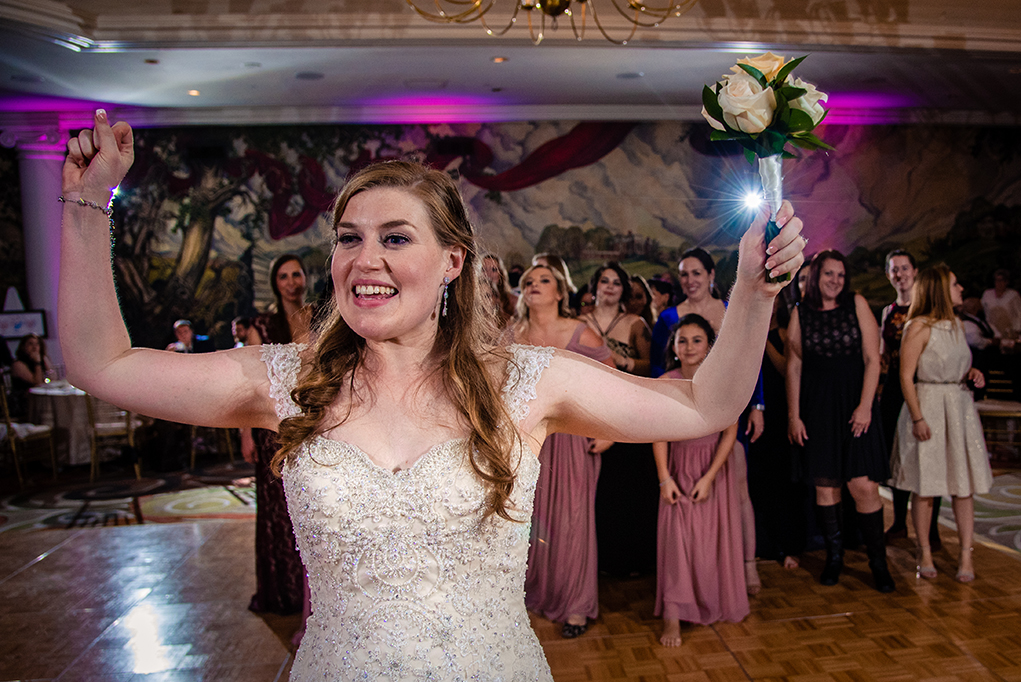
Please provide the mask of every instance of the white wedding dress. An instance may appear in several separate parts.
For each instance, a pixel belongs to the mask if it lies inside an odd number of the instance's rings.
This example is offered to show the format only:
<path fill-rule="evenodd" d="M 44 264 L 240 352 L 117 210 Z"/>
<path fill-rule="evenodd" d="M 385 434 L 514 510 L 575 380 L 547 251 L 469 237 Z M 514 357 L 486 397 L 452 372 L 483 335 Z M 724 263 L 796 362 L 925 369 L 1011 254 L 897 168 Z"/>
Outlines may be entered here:
<path fill-rule="evenodd" d="M 524 605 L 524 585 L 532 505 L 540 465 L 534 453 L 520 442 L 512 456 L 519 462 L 512 500 L 512 515 L 524 523 L 509 522 L 494 515 L 484 520 L 485 492 L 468 462 L 464 439 L 436 444 L 411 467 L 394 473 L 378 466 L 363 451 L 344 442 L 315 436 L 302 446 L 295 460 L 285 465 L 283 476 L 288 506 L 301 556 L 308 572 L 312 609 L 291 673 L 291 681 L 404 680 L 553 681 Z M 502 395 L 515 424 L 527 415 L 538 379 L 550 360 L 554 349 L 514 345 L 512 365 Z M 299 345 L 264 345 L 263 351 L 278 415 L 282 418 L 299 412 L 289 396 L 300 370 Z"/>

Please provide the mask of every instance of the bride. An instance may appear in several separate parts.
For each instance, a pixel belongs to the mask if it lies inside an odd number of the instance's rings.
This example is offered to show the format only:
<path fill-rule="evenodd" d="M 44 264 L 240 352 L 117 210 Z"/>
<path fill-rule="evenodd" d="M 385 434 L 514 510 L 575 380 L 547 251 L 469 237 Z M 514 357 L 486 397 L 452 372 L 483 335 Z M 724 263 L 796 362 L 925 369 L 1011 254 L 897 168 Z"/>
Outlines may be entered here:
<path fill-rule="evenodd" d="M 309 578 L 313 610 L 292 671 L 292 679 L 460 679 L 551 680 L 549 669 L 528 620 L 522 593 L 539 448 L 548 434 L 560 432 L 630 442 L 684 440 L 719 431 L 736 420 L 755 384 L 777 285 L 766 283 L 762 274 L 795 272 L 802 262 L 801 224 L 786 203 L 780 215 L 781 234 L 766 248 L 762 218 L 742 238 L 737 279 L 719 341 L 692 381 L 651 380 L 622 374 L 581 356 L 547 347 L 498 347 L 482 287 L 474 231 L 455 183 L 445 173 L 401 161 L 371 166 L 351 178 L 336 202 L 331 273 L 336 292 L 331 315 L 320 324 L 315 345 L 263 345 L 194 356 L 132 347 L 121 319 L 110 265 L 107 202 L 133 161 L 132 129 L 122 121 L 111 127 L 104 111 L 98 110 L 93 127 L 72 138 L 63 171 L 63 219 L 59 322 L 69 379 L 97 397 L 139 413 L 173 421 L 219 427 L 256 427 L 278 431 L 281 448 L 274 461 L 283 476 L 291 518 Z"/>

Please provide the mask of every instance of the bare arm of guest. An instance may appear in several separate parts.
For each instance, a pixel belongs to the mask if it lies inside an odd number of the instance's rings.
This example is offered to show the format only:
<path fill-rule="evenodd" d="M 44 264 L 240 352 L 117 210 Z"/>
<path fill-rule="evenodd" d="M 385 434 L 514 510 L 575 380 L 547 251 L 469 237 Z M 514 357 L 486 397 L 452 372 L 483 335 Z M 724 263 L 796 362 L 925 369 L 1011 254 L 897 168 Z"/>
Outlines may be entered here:
<path fill-rule="evenodd" d="M 699 502 L 707 500 L 711 493 L 714 480 L 733 450 L 737 440 L 738 425 L 736 423 L 721 433 L 713 460 L 708 471 L 697 482 L 689 495 L 693 502 Z"/>
<path fill-rule="evenodd" d="M 856 315 L 861 333 L 863 358 L 865 367 L 862 390 L 859 404 L 853 412 L 849 421 L 854 436 L 859 437 L 869 429 L 872 416 L 872 408 L 879 382 L 881 358 L 880 353 L 880 337 L 879 328 L 864 296 L 855 294 Z"/>
<path fill-rule="evenodd" d="M 651 330 L 644 319 L 638 317 L 633 324 L 630 331 L 630 345 L 635 348 L 637 357 L 630 359 L 630 367 L 628 371 L 633 374 L 646 377 L 650 376 L 651 337 Z"/>
<path fill-rule="evenodd" d="M 924 318 L 915 318 L 908 321 L 904 327 L 900 352 L 900 381 L 905 403 L 912 421 L 912 432 L 915 438 L 920 441 L 928 441 L 931 437 L 931 431 L 922 414 L 914 378 L 920 356 L 926 346 L 931 334 L 931 327 L 925 323 Z"/>
<path fill-rule="evenodd" d="M 787 341 L 785 349 L 786 357 L 786 382 L 789 418 L 788 434 L 790 442 L 802 446 L 808 437 L 804 423 L 800 417 L 800 395 L 802 364 L 802 350 L 799 313 L 799 309 L 795 308 L 792 313 L 787 335 Z"/>

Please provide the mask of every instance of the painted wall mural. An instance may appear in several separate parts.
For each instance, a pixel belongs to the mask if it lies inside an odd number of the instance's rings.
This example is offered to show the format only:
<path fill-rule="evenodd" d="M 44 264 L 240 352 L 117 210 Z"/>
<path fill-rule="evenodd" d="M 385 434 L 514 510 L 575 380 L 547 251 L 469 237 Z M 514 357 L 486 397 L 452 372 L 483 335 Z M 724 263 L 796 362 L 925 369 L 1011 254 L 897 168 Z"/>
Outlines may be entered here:
<path fill-rule="evenodd" d="M 736 244 L 749 218 L 742 197 L 756 187 L 757 176 L 738 150 L 709 143 L 707 125 L 680 122 L 626 123 L 516 122 L 488 124 L 149 129 L 136 131 L 137 162 L 121 189 L 116 207 L 118 230 L 115 260 L 120 294 L 135 344 L 161 347 L 168 342 L 173 319 L 187 317 L 227 347 L 230 319 L 262 310 L 269 302 L 268 265 L 279 253 L 296 252 L 306 259 L 315 296 L 324 290 L 330 240 L 328 206 L 349 172 L 377 159 L 416 157 L 458 174 L 485 248 L 502 255 L 508 263 L 527 263 L 535 250 L 560 252 L 570 261 L 581 283 L 598 263 L 608 258 L 620 259 L 629 270 L 650 276 L 674 268 L 680 251 L 699 244 L 720 260 L 719 281 L 732 277 Z M 851 256 L 855 286 L 879 306 L 893 297 L 882 273 L 883 254 L 892 247 L 909 247 L 921 260 L 946 260 L 967 285 L 980 293 L 996 267 L 1008 267 L 1021 277 L 1021 129 L 1005 128 L 899 126 L 822 127 L 821 136 L 839 149 L 830 155 L 818 152 L 785 162 L 785 190 L 808 226 L 812 249 L 837 248 Z"/>

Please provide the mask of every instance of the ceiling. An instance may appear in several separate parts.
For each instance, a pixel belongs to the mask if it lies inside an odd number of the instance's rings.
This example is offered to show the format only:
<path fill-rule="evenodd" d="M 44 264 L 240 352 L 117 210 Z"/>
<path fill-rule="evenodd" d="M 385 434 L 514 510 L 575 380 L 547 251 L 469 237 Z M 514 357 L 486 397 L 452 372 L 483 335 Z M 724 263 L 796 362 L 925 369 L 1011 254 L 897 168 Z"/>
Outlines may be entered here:
<path fill-rule="evenodd" d="M 947 0 L 701 0 L 690 13 L 638 34 L 627 46 L 610 45 L 589 25 L 585 40 L 578 42 L 564 21 L 536 47 L 519 25 L 500 38 L 487 37 L 478 24 L 455 26 L 431 24 L 415 14 L 403 0 L 362 0 L 303 2 L 299 0 L 0 0 L 0 129 L 10 130 L 46 118 L 72 125 L 98 102 L 139 125 L 361 122 L 384 123 L 513 120 L 691 120 L 699 117 L 701 88 L 727 71 L 737 58 L 771 49 L 788 57 L 811 54 L 796 74 L 830 93 L 830 123 L 928 122 L 1021 125 L 1021 17 L 1016 0 L 987 0 L 965 8 Z M 613 21 L 618 35 L 627 35 L 623 25 Z"/>

